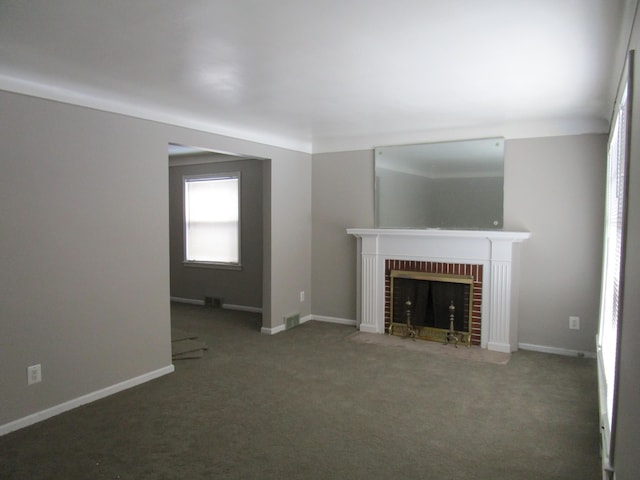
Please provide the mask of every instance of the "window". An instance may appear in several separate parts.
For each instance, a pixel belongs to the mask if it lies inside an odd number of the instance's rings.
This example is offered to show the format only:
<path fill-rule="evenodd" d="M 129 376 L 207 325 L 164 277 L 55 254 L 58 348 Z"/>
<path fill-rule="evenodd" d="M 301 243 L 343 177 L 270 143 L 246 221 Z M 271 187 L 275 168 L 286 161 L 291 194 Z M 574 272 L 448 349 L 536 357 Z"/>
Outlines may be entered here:
<path fill-rule="evenodd" d="M 200 175 L 183 177 L 184 197 L 184 226 L 185 248 L 185 264 L 191 264 L 201 266 L 215 266 L 240 267 L 240 172 L 231 173 Z"/>
<path fill-rule="evenodd" d="M 630 82 L 628 77 L 613 121 L 613 127 L 610 135 L 607 162 L 604 247 L 600 315 L 598 338 L 598 367 L 600 394 L 601 423 L 603 430 L 603 463 L 610 469 L 612 448 L 611 439 L 614 437 L 617 387 L 617 365 L 619 360 L 618 345 L 622 313 L 621 309 L 624 292 L 623 273 L 625 246 L 626 214 L 629 150 L 629 114 L 631 99 Z M 629 76 L 632 68 L 632 56 L 630 55 L 627 67 Z"/>

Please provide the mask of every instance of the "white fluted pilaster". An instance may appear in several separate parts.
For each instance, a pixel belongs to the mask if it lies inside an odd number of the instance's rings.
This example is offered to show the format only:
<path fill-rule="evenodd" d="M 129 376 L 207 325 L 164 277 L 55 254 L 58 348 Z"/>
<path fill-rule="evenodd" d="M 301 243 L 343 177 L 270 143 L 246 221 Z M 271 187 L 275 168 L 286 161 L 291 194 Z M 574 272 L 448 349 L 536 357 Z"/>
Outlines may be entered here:
<path fill-rule="evenodd" d="M 510 343 L 511 309 L 511 262 L 501 261 L 491 261 L 490 300 L 490 311 L 488 328 L 489 334 L 487 345 L 488 350 L 500 351 L 508 353 L 512 351 L 512 347 Z"/>
<path fill-rule="evenodd" d="M 376 255 L 366 254 L 362 254 L 362 276 L 361 311 L 362 313 L 360 327 L 361 331 L 372 333 L 381 333 L 378 328 L 379 298 L 379 285 L 378 287 L 379 278 L 382 274 L 378 275 L 378 264 Z"/>

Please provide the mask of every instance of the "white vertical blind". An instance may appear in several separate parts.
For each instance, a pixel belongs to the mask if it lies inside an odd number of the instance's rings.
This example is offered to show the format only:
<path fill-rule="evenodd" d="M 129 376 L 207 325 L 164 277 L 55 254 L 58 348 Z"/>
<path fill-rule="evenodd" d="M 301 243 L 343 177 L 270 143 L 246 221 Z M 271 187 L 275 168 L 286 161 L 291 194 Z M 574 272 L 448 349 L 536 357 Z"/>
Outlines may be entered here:
<path fill-rule="evenodd" d="M 622 278 L 624 253 L 625 221 L 627 186 L 629 119 L 629 82 L 625 87 L 615 116 L 608 149 L 606 191 L 604 248 L 599 330 L 598 335 L 598 357 L 600 374 L 601 408 L 603 415 L 603 426 L 605 430 L 605 455 L 610 455 L 611 451 L 610 437 L 615 425 L 616 370 L 618 359 L 618 341 L 623 290 Z"/>
<path fill-rule="evenodd" d="M 239 263 L 239 178 L 234 175 L 224 177 L 185 177 L 184 183 L 185 195 L 185 258 L 187 262 Z"/>

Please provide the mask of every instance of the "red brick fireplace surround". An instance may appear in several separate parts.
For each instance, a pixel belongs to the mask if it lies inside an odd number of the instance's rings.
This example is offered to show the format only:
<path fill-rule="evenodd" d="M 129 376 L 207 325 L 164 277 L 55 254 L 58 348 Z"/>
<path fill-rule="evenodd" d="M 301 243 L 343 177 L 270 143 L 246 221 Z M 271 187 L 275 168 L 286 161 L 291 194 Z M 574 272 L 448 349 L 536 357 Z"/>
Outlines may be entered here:
<path fill-rule="evenodd" d="M 391 271 L 415 272 L 440 274 L 461 275 L 469 276 L 473 277 L 473 305 L 471 315 L 471 345 L 481 345 L 482 300 L 482 291 L 483 265 L 479 264 L 472 264 L 452 263 L 425 261 L 385 259 L 385 332 L 388 332 L 390 323 L 391 287 Z"/>

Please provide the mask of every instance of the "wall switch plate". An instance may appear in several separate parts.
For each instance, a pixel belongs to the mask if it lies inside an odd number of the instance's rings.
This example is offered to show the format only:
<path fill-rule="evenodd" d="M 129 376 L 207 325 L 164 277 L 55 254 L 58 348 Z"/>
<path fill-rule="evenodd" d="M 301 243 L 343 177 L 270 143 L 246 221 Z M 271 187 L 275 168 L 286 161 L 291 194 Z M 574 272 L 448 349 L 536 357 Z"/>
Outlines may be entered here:
<path fill-rule="evenodd" d="M 579 330 L 580 328 L 580 318 L 576 316 L 570 316 L 569 319 L 569 328 L 573 330 Z"/>
<path fill-rule="evenodd" d="M 38 364 L 27 367 L 27 377 L 28 385 L 30 385 L 41 382 L 42 378 L 41 373 L 41 364 Z"/>
<path fill-rule="evenodd" d="M 300 302 L 304 302 L 305 298 L 305 293 L 306 292 L 302 291 L 300 293 Z"/>

